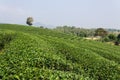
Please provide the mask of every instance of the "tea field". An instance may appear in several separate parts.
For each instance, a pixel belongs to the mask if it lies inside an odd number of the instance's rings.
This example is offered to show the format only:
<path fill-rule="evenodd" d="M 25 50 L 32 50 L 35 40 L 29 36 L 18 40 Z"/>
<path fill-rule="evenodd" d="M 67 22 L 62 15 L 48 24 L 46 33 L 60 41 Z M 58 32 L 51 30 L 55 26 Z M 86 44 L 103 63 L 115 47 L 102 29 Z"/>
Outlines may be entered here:
<path fill-rule="evenodd" d="M 82 38 L 53 31 L 54 30 L 39 28 L 26 26 L 22 25 L 8 24 L 0 24 L 0 79 L 5 80 L 120 80 L 120 48 L 119 46 L 115 46 L 108 44 L 100 42 L 82 39 Z"/>

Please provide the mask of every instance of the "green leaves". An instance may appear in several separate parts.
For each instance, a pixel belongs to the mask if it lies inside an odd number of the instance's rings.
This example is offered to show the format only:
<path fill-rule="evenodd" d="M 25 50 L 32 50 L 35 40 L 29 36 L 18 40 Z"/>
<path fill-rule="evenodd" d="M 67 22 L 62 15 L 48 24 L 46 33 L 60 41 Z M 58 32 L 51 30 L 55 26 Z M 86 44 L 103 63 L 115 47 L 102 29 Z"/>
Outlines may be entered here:
<path fill-rule="evenodd" d="M 37 28 L 27 27 L 15 25 L 3 25 L 4 27 L 0 26 L 0 37 L 0 41 L 5 42 L 5 45 L 2 54 L 0 54 L 0 79 L 4 79 L 11 80 L 9 79 L 15 80 L 13 79 L 22 80 L 30 80 L 28 79 L 35 80 L 85 80 L 96 80 L 100 79 L 119 80 L 120 78 L 120 65 L 119 67 L 120 61 L 120 51 L 118 46 L 111 46 L 107 44 L 97 42 L 93 41 L 89 41 L 81 39 L 78 39 L 78 37 L 73 37 L 69 35 L 64 34 L 51 31 L 52 30 Z M 10 42 L 7 45 L 6 42 Z"/>

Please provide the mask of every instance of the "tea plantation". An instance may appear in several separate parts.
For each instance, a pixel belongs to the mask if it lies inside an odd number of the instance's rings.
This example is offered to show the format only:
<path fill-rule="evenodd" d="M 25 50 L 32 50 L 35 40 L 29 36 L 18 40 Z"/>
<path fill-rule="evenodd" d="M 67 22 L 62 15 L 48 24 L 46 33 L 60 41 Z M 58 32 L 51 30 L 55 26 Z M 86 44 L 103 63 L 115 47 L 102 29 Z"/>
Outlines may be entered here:
<path fill-rule="evenodd" d="M 74 36 L 56 32 L 49 29 L 45 29 L 26 26 L 21 25 L 5 24 L 0 24 L 0 80 L 120 80 L 120 48 L 119 46 L 115 46 L 108 44 L 89 40 L 85 40 L 81 38 Z"/>

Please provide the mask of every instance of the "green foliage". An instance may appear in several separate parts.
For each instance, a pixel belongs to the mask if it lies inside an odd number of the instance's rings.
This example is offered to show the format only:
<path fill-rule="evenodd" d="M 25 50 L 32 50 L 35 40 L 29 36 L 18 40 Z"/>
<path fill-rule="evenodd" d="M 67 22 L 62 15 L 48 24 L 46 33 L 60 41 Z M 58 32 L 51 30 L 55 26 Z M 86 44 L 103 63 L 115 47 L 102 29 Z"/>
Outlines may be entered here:
<path fill-rule="evenodd" d="M 16 36 L 14 34 L 8 31 L 5 31 L 1 33 L 0 31 L 0 50 L 2 50 L 6 44 L 7 44 Z"/>
<path fill-rule="evenodd" d="M 117 41 L 117 37 L 113 34 L 109 34 L 109 35 L 103 38 L 102 41 L 109 42 L 113 42 Z"/>
<path fill-rule="evenodd" d="M 120 34 L 118 34 L 117 39 L 120 43 Z"/>
<path fill-rule="evenodd" d="M 108 37 L 110 40 L 111 41 L 116 41 L 116 36 L 113 34 L 109 34 Z"/>
<path fill-rule="evenodd" d="M 95 35 L 95 36 L 99 36 L 104 37 L 108 34 L 108 32 L 102 28 L 98 28 L 97 30 L 96 28 Z"/>
<path fill-rule="evenodd" d="M 94 29 L 87 29 L 81 28 L 77 28 L 74 26 L 60 26 L 56 28 L 53 30 L 60 32 L 70 34 L 81 37 L 86 37 L 95 35 L 94 34 Z"/>
<path fill-rule="evenodd" d="M 106 37 L 105 37 L 101 40 L 104 42 L 109 42 L 110 40 L 108 36 Z"/>
<path fill-rule="evenodd" d="M 32 25 L 33 19 L 32 17 L 28 17 L 26 23 L 27 24 L 30 26 Z"/>
<path fill-rule="evenodd" d="M 7 80 L 31 80 L 80 80 L 119 80 L 120 78 L 120 51 L 119 46 L 114 46 L 95 41 L 90 41 L 79 38 L 75 36 L 69 35 L 63 33 L 59 33 L 48 29 L 37 28 L 29 27 L 19 25 L 15 25 L 3 24 L 5 25 L 0 25 L 0 35 L 4 35 L 2 36 L 7 38 L 4 39 L 10 44 L 6 44 L 6 41 L 5 44 L 4 49 L 0 55 L 0 79 Z M 10 36 L 10 42 L 8 36 Z M 0 38 L 1 41 L 4 38 Z"/>

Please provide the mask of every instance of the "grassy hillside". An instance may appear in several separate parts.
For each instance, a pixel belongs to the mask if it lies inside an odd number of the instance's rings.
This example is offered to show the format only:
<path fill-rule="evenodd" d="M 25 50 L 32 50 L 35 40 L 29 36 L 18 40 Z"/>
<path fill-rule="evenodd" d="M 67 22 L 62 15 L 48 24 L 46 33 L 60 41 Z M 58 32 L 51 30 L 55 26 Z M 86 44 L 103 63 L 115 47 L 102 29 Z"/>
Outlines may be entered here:
<path fill-rule="evenodd" d="M 27 26 L 17 25 L 4 24 L 0 24 L 0 79 L 7 80 L 5 79 L 12 80 L 30 80 L 28 79 L 35 80 L 107 80 L 105 79 L 112 80 L 119 80 L 120 78 L 120 47 L 98 42 L 88 40 L 84 40 L 80 38 L 73 36 L 60 33 L 47 29 L 36 28 Z"/>

